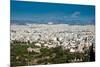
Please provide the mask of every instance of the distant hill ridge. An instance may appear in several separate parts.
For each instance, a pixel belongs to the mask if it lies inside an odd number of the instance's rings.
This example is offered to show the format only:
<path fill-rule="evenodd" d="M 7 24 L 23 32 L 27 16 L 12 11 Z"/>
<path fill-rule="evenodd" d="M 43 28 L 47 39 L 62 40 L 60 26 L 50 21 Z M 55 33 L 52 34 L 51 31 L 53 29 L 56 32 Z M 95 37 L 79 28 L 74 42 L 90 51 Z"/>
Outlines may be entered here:
<path fill-rule="evenodd" d="M 48 24 L 49 22 L 53 24 L 63 24 L 76 25 L 95 25 L 95 20 L 93 20 L 89 22 L 79 21 L 81 20 L 77 20 L 73 21 L 75 20 L 69 21 L 60 20 L 58 21 L 59 20 L 49 21 L 34 21 L 26 20 L 28 21 L 24 20 L 10 20 L 11 25 L 12 24 L 25 25 L 29 23 L 30 24 Z"/>

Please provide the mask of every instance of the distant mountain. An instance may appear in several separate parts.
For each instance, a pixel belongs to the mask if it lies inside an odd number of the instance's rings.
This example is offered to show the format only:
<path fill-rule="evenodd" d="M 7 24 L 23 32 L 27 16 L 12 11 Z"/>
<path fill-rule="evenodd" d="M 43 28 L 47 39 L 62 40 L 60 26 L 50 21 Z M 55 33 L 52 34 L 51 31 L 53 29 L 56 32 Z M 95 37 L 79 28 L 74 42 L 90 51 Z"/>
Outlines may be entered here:
<path fill-rule="evenodd" d="M 76 25 L 95 25 L 95 20 L 93 20 L 86 22 L 88 21 L 75 20 L 68 20 L 70 21 L 66 20 L 51 20 L 47 21 L 47 20 L 36 21 L 32 21 L 26 20 L 28 21 L 24 20 L 12 20 L 10 21 L 11 23 L 12 24 L 25 25 L 28 23 L 30 24 L 34 23 L 35 24 L 49 24 L 47 23 L 52 22 L 52 24 L 63 24 Z"/>

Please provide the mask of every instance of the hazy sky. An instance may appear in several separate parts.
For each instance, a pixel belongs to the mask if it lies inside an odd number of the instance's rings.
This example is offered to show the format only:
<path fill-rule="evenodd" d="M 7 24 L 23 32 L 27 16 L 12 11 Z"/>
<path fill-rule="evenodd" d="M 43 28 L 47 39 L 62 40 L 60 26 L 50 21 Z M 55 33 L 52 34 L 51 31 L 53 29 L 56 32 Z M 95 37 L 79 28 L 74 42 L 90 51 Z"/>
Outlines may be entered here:
<path fill-rule="evenodd" d="M 87 22 L 95 20 L 95 6 L 86 5 L 82 5 L 66 4 L 56 4 L 46 3 L 34 2 L 30 2 L 16 1 L 12 0 L 14 1 L 11 1 L 11 20 L 28 20 L 35 21 L 44 20 L 48 21 L 57 20 L 69 21 L 74 20 L 78 20 Z"/>

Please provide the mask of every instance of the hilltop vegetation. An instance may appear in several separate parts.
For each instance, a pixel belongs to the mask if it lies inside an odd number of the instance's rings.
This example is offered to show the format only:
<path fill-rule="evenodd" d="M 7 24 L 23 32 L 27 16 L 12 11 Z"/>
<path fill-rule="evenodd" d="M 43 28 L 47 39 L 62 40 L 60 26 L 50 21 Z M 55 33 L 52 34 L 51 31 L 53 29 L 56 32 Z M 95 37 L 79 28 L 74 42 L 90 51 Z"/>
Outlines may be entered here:
<path fill-rule="evenodd" d="M 45 64 L 52 64 L 65 63 L 69 63 L 80 62 L 84 62 L 95 61 L 95 56 L 93 55 L 95 55 L 93 50 L 93 46 L 90 47 L 90 49 L 85 51 L 85 53 L 80 53 L 76 52 L 72 53 L 68 51 L 70 50 L 65 50 L 61 47 L 63 46 L 58 46 L 54 48 L 43 47 L 43 45 L 41 48 L 37 46 L 36 47 L 33 42 L 32 44 L 27 43 L 29 44 L 18 42 L 16 43 L 11 43 L 11 66 L 21 66 L 30 65 Z M 34 49 L 39 48 L 40 50 L 40 52 L 39 53 L 34 51 L 30 52 L 26 49 L 30 47 Z"/>

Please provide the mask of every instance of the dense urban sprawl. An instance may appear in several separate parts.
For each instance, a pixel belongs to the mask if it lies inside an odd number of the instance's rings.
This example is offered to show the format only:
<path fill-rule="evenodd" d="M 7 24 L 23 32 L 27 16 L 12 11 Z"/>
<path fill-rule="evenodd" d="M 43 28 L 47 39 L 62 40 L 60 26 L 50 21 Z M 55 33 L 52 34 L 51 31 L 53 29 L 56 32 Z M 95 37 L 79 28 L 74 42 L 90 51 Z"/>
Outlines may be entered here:
<path fill-rule="evenodd" d="M 93 25 L 77 25 L 59 24 L 28 24 L 26 25 L 11 25 L 11 40 L 10 38 L 11 44 L 11 64 L 14 65 L 26 65 L 43 64 L 47 64 L 62 63 L 79 62 L 90 61 L 94 61 L 95 45 L 95 26 Z M 91 57 L 92 55 L 92 59 Z"/>

